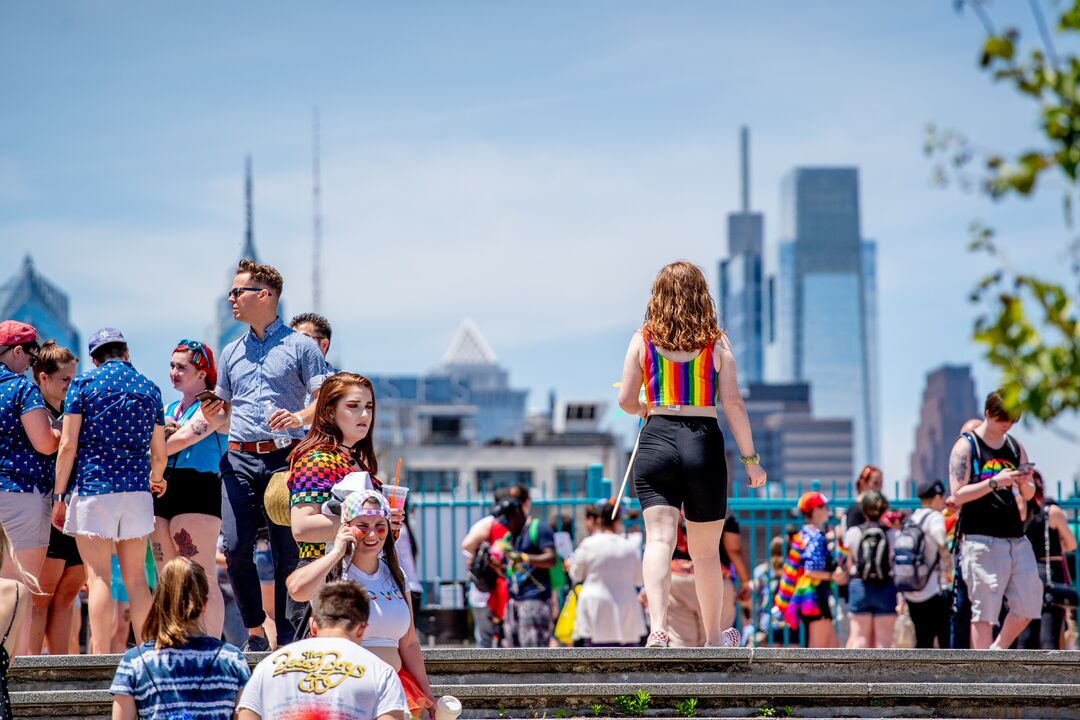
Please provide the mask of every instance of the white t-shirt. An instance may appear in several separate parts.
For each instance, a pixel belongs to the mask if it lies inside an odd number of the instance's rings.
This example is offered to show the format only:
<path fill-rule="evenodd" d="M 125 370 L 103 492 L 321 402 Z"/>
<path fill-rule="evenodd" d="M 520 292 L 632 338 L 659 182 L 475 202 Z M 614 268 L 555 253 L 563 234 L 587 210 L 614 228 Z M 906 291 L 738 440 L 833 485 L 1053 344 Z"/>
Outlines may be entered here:
<path fill-rule="evenodd" d="M 361 644 L 365 647 L 396 647 L 412 626 L 411 608 L 411 599 L 401 592 L 384 560 L 380 559 L 376 574 L 368 575 L 352 565 L 347 568 L 346 578 L 360 584 L 369 592 L 370 604 L 370 613 L 367 627 Z"/>
<path fill-rule="evenodd" d="M 398 711 L 408 713 L 403 687 L 394 669 L 367 650 L 347 639 L 315 637 L 295 642 L 277 650 L 257 665 L 241 696 L 239 707 L 251 710 L 265 720 L 295 720 L 316 715 L 325 720 L 371 720 L 387 713 Z"/>
<path fill-rule="evenodd" d="M 908 602 L 925 602 L 939 593 L 941 588 L 940 577 L 942 570 L 942 563 L 938 562 L 935 567 L 935 562 L 939 557 L 940 549 L 945 548 L 946 540 L 945 518 L 941 512 L 928 508 L 919 508 L 912 513 L 911 521 L 922 528 L 924 535 L 924 555 L 927 565 L 934 568 L 929 577 L 927 584 L 922 590 L 902 593 Z"/>

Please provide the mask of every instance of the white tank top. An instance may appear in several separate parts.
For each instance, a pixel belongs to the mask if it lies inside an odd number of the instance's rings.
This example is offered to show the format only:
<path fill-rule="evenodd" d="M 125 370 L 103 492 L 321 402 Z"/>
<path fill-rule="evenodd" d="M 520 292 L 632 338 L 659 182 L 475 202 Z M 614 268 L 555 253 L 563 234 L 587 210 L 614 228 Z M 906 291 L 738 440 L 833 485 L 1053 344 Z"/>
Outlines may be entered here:
<path fill-rule="evenodd" d="M 408 632 L 411 622 L 410 606 L 407 597 L 402 594 L 384 560 L 380 559 L 378 569 L 374 575 L 368 575 L 350 564 L 346 575 L 348 579 L 360 583 L 368 590 L 370 601 L 370 617 L 361 643 L 362 647 L 398 647 L 399 640 Z"/>

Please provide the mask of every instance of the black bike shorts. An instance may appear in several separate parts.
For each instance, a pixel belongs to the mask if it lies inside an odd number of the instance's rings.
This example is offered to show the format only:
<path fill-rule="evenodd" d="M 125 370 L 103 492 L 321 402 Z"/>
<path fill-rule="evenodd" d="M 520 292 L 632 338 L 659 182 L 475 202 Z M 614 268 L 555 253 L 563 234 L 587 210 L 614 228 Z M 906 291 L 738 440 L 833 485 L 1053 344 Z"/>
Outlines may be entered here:
<path fill-rule="evenodd" d="M 727 511 L 728 479 L 723 435 L 715 418 L 651 415 L 641 432 L 633 469 L 636 493 L 643 509 L 659 505 L 682 508 L 687 520 L 693 522 L 710 522 L 724 519 Z"/>
<path fill-rule="evenodd" d="M 165 472 L 167 483 L 165 494 L 160 497 L 155 496 L 153 500 L 155 516 L 171 520 L 178 515 L 191 513 L 208 515 L 218 518 L 222 518 L 222 482 L 218 473 L 204 472 L 188 468 L 167 468 Z"/>

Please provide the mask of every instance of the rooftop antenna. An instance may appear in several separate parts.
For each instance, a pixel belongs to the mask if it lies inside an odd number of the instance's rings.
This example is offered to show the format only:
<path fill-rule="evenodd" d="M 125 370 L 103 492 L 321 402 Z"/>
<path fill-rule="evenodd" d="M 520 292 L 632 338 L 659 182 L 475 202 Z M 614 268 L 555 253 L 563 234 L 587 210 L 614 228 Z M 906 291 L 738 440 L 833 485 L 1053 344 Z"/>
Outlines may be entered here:
<path fill-rule="evenodd" d="M 318 106 L 313 109 L 313 249 L 312 308 L 315 313 L 321 312 L 321 255 L 322 233 L 321 198 L 320 169 L 320 122 Z"/>
<path fill-rule="evenodd" d="M 749 130 L 747 126 L 741 126 L 740 131 L 741 175 L 741 201 L 743 213 L 748 213 L 750 209 L 749 182 L 749 174 L 750 170 L 749 159 Z"/>
<path fill-rule="evenodd" d="M 250 154 L 246 156 L 245 167 L 245 225 L 244 248 L 242 252 L 242 257 L 255 260 L 254 249 L 253 220 L 253 194 L 252 163 Z"/>

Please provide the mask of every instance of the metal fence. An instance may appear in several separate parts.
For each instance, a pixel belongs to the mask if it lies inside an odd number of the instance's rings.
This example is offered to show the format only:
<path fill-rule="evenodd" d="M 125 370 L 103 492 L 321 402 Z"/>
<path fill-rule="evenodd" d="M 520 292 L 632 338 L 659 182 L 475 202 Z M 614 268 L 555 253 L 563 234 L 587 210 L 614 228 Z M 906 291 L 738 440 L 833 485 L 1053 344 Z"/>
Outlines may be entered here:
<path fill-rule="evenodd" d="M 447 607 L 464 607 L 467 584 L 466 565 L 460 549 L 461 540 L 471 525 L 489 513 L 494 498 L 478 495 L 466 487 L 459 493 L 416 493 L 410 496 L 412 527 L 418 546 L 418 573 L 424 585 L 426 604 Z M 788 488 L 784 497 L 761 497 L 740 482 L 732 483 L 728 507 L 740 525 L 745 557 L 750 570 L 767 561 L 772 537 L 788 537 L 790 529 L 802 527 L 802 518 L 796 509 L 797 498 L 806 490 L 820 490 L 829 497 L 834 514 L 833 523 L 838 524 L 839 518 L 854 501 L 854 484 L 814 482 L 809 485 Z M 584 537 L 582 523 L 585 506 L 611 498 L 617 491 L 603 475 L 600 466 L 590 468 L 584 496 L 545 495 L 541 489 L 532 489 L 532 515 L 550 523 L 555 530 L 570 532 L 575 545 Z M 1080 487 L 1076 481 L 1049 485 L 1049 497 L 1055 498 L 1066 514 L 1075 534 L 1080 535 Z M 890 509 L 910 511 L 920 506 L 919 499 L 898 497 L 910 485 L 897 482 L 883 491 L 890 500 Z M 1069 559 L 1072 583 L 1080 590 L 1080 553 L 1073 553 Z M 631 511 L 624 524 L 630 531 L 642 523 Z M 630 497 L 626 506 L 628 510 L 641 510 L 637 500 Z M 758 618 L 759 599 L 755 594 L 752 618 Z"/>

